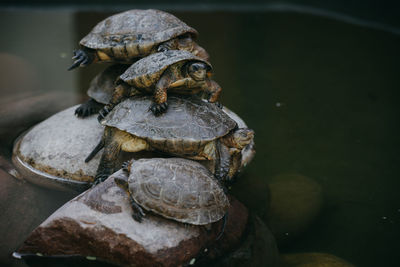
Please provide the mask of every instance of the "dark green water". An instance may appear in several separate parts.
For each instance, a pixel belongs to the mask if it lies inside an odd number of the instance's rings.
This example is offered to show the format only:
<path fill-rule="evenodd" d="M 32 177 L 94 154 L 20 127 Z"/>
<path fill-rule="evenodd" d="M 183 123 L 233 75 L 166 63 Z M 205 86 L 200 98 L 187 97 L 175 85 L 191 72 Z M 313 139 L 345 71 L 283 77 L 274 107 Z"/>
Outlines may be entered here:
<path fill-rule="evenodd" d="M 399 88 L 400 36 L 318 17 L 291 13 L 234 13 L 172 12 L 200 32 L 199 43 L 209 51 L 215 72 L 215 79 L 223 88 L 222 103 L 238 113 L 256 133 L 257 156 L 233 187 L 234 194 L 251 209 L 264 216 L 268 201 L 267 184 L 269 178 L 284 172 L 294 172 L 313 178 L 322 185 L 325 197 L 323 210 L 308 231 L 285 247 L 280 252 L 327 252 L 343 258 L 358 266 L 398 266 L 398 257 L 400 234 L 400 167 Z M 99 65 L 70 72 L 65 71 L 71 63 L 70 55 L 80 39 L 100 20 L 110 14 L 98 13 L 76 13 L 64 11 L 1 11 L 0 16 L 2 41 L 0 45 L 0 100 L 28 92 L 39 93 L 55 91 L 73 95 L 68 100 L 72 104 L 81 101 L 91 78 L 104 67 Z M 12 136 L 0 140 L 1 151 L 10 151 Z M 60 108 L 66 102 L 60 98 Z M 0 114 L 8 114 L 4 107 Z"/>

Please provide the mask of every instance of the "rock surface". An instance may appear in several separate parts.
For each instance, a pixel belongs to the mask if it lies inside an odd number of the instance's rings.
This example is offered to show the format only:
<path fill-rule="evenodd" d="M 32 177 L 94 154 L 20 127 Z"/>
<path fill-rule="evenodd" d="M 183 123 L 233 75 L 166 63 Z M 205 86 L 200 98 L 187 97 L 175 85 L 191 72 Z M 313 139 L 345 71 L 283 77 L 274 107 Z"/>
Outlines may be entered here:
<path fill-rule="evenodd" d="M 323 202 L 323 194 L 321 186 L 317 182 L 310 178 L 296 173 L 284 173 L 271 178 L 269 181 L 269 185 L 271 197 L 270 202 L 270 208 L 267 216 L 272 231 L 279 245 L 283 245 L 305 231 L 315 219 L 320 212 Z"/>
<path fill-rule="evenodd" d="M 19 171 L 27 180 L 41 185 L 48 186 L 70 185 L 83 186 L 88 182 L 93 180 L 101 154 L 97 155 L 91 162 L 85 164 L 84 160 L 91 150 L 96 146 L 102 135 L 103 128 L 97 121 L 94 115 L 86 119 L 80 119 L 74 116 L 74 112 L 77 106 L 74 106 L 56 114 L 35 126 L 20 139 L 16 144 L 14 148 L 13 161 Z"/>
<path fill-rule="evenodd" d="M 99 152 L 88 164 L 84 162 L 85 159 L 97 144 L 101 138 L 104 128 L 98 122 L 96 116 L 91 116 L 84 119 L 77 118 L 74 114 L 75 109 L 79 106 L 74 106 L 69 108 L 54 115 L 35 126 L 17 141 L 13 153 L 13 162 L 20 174 L 27 180 L 38 185 L 60 190 L 65 190 L 72 189 L 80 192 L 87 188 L 89 182 L 93 181 L 101 155 Z M 243 166 L 251 160 L 254 155 L 254 141 L 248 148 L 244 149 Z M 245 127 L 244 122 L 234 112 L 224 109 L 226 113 L 234 118 L 240 125 Z M 125 160 L 133 157 L 124 151 L 119 159 L 121 163 Z M 154 153 L 145 152 L 134 157 L 155 157 Z"/>
<path fill-rule="evenodd" d="M 354 265 L 349 263 L 342 259 L 330 254 L 322 253 L 295 253 L 291 254 L 281 254 L 281 262 L 280 266 L 283 267 L 354 267 Z"/>
<path fill-rule="evenodd" d="M 125 175 L 121 170 L 97 186 L 83 193 L 67 203 L 54 213 L 31 233 L 18 251 L 22 255 L 39 255 L 52 256 L 79 255 L 85 257 L 95 257 L 111 263 L 127 266 L 179 266 L 190 262 L 199 255 L 203 258 L 215 258 L 238 245 L 245 229 L 248 215 L 247 210 L 240 202 L 232 198 L 227 222 L 224 234 L 220 240 L 215 240 L 222 226 L 222 221 L 212 224 L 211 230 L 207 230 L 203 227 L 183 224 L 148 213 L 141 224 L 131 218 L 132 212 L 127 194 L 114 183 L 114 176 Z"/>

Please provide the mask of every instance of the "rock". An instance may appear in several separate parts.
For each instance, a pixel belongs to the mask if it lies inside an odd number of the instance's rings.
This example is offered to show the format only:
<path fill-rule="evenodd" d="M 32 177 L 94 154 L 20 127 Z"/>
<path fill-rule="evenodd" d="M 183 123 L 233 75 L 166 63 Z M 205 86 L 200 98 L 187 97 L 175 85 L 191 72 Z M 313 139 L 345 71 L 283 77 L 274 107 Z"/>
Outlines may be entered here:
<path fill-rule="evenodd" d="M 86 188 L 88 182 L 93 181 L 101 153 L 88 163 L 83 162 L 85 158 L 96 145 L 101 138 L 103 130 L 103 126 L 98 123 L 96 117 L 92 116 L 86 119 L 80 119 L 73 115 L 77 106 L 74 106 L 52 116 L 34 127 L 17 141 L 13 153 L 13 162 L 17 169 L 26 180 L 40 185 L 57 189 L 73 188 L 81 191 Z"/>
<path fill-rule="evenodd" d="M 349 263 L 344 260 L 333 255 L 328 254 L 324 253 L 296 253 L 292 254 L 281 254 L 281 262 L 280 266 L 283 267 L 354 267 L 354 265 Z"/>
<path fill-rule="evenodd" d="M 220 240 L 215 240 L 223 224 L 222 220 L 213 224 L 210 230 L 206 230 L 204 226 L 187 225 L 148 213 L 141 223 L 134 221 L 128 195 L 113 182 L 114 177 L 125 174 L 119 171 L 97 186 L 86 191 L 72 200 L 68 202 L 54 213 L 30 234 L 17 253 L 23 257 L 35 257 L 43 259 L 42 255 L 50 258 L 54 257 L 79 256 L 83 258 L 98 259 L 118 265 L 129 266 L 178 266 L 196 261 L 196 257 L 207 258 L 218 257 L 238 245 L 247 223 L 247 209 L 239 202 L 232 198 L 224 234 Z"/>
<path fill-rule="evenodd" d="M 13 162 L 21 176 L 28 181 L 43 186 L 59 190 L 73 190 L 81 192 L 87 188 L 89 182 L 93 181 L 102 152 L 98 154 L 89 162 L 85 164 L 84 160 L 98 143 L 102 136 L 104 127 L 99 124 L 95 115 L 89 117 L 84 119 L 77 118 L 74 114 L 75 109 L 79 106 L 74 106 L 60 112 L 33 127 L 30 131 L 20 137 L 15 144 L 13 151 Z M 159 154 L 149 152 L 137 153 L 133 154 L 124 152 L 120 154 L 119 163 L 131 158 L 151 157 L 160 156 Z M 254 155 L 254 142 L 245 150 L 242 166 L 246 165 Z M 241 125 L 245 125 L 243 121 L 234 113 L 226 109 L 226 112 L 236 120 Z M 201 161 L 206 167 L 210 168 L 205 161 Z"/>
<path fill-rule="evenodd" d="M 270 191 L 270 205 L 269 212 L 267 212 L 267 219 L 278 244 L 282 245 L 304 232 L 316 218 L 320 211 L 323 203 L 323 194 L 321 186 L 312 179 L 302 175 L 293 173 L 288 173 L 284 174 L 281 174 L 270 179 L 269 183 Z"/>
<path fill-rule="evenodd" d="M 234 266 L 238 267 L 257 266 L 266 266 L 271 267 L 278 266 L 279 260 L 279 254 L 275 240 L 275 239 L 271 232 L 261 219 L 256 214 L 251 214 L 249 218 L 248 229 L 247 234 L 239 248 L 224 257 L 223 259 L 212 264 L 212 266 Z"/>

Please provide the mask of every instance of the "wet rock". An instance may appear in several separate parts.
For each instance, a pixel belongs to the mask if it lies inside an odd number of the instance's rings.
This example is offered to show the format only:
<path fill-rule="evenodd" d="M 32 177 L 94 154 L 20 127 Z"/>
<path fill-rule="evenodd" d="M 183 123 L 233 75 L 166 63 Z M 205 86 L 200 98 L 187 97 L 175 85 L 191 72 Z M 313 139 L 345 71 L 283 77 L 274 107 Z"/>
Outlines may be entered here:
<path fill-rule="evenodd" d="M 232 197 L 228 219 L 224 234 L 220 240 L 215 240 L 222 226 L 222 220 L 211 225 L 211 230 L 206 230 L 204 226 L 187 225 L 148 213 L 141 224 L 132 219 L 132 212 L 127 194 L 114 183 L 113 177 L 126 174 L 119 171 L 99 185 L 86 191 L 67 203 L 54 213 L 37 228 L 29 236 L 18 251 L 19 255 L 42 255 L 46 257 L 70 256 L 97 259 L 124 266 L 178 266 L 196 261 L 196 257 L 207 258 L 221 255 L 238 245 L 245 229 L 248 215 L 247 209 L 239 202 Z"/>
<path fill-rule="evenodd" d="M 32 129 L 18 139 L 14 147 L 13 154 L 13 162 L 21 176 L 28 181 L 43 186 L 59 190 L 75 190 L 81 192 L 87 188 L 89 182 L 93 181 L 101 155 L 99 152 L 90 162 L 85 163 L 84 160 L 98 143 L 102 136 L 104 127 L 99 124 L 95 115 L 89 117 L 84 119 L 77 118 L 74 114 L 75 109 L 79 106 L 74 106 L 60 112 L 33 127 Z M 122 152 L 118 160 L 120 163 L 133 157 L 137 158 L 146 157 L 155 157 L 160 156 L 160 154 L 145 152 L 133 154 Z M 251 160 L 254 155 L 254 142 L 249 147 L 244 150 L 243 167 Z M 234 113 L 226 109 L 226 112 L 236 120 L 241 126 L 245 127 L 244 122 Z M 210 168 L 205 161 L 202 161 L 206 167 Z"/>
<path fill-rule="evenodd" d="M 354 265 L 349 263 L 342 259 L 330 254 L 322 253 L 296 253 L 292 254 L 281 254 L 281 262 L 280 266 L 283 267 L 354 267 Z"/>
<path fill-rule="evenodd" d="M 70 187 L 79 190 L 85 189 L 88 182 L 93 181 L 101 153 L 99 153 L 90 163 L 85 163 L 84 160 L 93 148 L 96 146 L 102 135 L 103 127 L 97 121 L 96 116 L 92 116 L 86 119 L 80 119 L 73 115 L 77 105 L 56 114 L 44 121 L 38 124 L 23 136 L 20 139 L 15 145 L 13 155 L 13 161 L 18 170 L 26 180 L 40 185 L 57 189 L 64 189 Z"/>
<path fill-rule="evenodd" d="M 222 259 L 212 264 L 212 266 L 234 266 L 238 267 L 257 266 L 266 266 L 271 267 L 278 266 L 279 260 L 279 254 L 275 240 L 275 239 L 271 232 L 261 219 L 256 214 L 250 214 L 247 232 L 245 237 L 239 248 L 227 255 Z"/>
<path fill-rule="evenodd" d="M 272 231 L 279 245 L 285 244 L 305 231 L 315 219 L 320 212 L 323 202 L 323 194 L 321 186 L 317 182 L 310 178 L 299 174 L 291 173 L 286 173 L 271 178 L 269 182 L 270 192 L 270 206 L 267 218 Z"/>

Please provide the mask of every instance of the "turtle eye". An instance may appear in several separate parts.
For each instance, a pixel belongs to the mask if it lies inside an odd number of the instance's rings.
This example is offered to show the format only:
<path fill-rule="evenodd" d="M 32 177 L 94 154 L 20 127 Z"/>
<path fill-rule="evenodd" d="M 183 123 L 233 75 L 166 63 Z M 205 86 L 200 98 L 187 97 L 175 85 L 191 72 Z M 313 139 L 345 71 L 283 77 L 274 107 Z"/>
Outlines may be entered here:
<path fill-rule="evenodd" d="M 198 64 L 194 63 L 192 64 L 191 65 L 190 69 L 193 73 L 194 72 L 198 71 L 199 67 L 198 68 Z"/>

